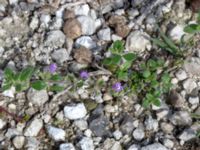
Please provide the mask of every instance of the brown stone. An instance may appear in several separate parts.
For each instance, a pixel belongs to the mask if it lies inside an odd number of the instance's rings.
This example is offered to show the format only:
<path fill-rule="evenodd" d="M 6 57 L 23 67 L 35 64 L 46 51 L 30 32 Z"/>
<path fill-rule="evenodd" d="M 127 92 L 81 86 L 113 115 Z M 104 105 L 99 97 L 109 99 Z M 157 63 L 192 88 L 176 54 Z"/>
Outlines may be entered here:
<path fill-rule="evenodd" d="M 119 24 L 124 25 L 125 25 L 127 21 L 125 17 L 123 16 L 118 15 L 114 15 L 110 17 L 108 22 L 111 27 L 114 27 Z"/>
<path fill-rule="evenodd" d="M 72 18 L 75 18 L 75 14 L 73 10 L 66 10 L 64 14 L 64 20 Z"/>
<path fill-rule="evenodd" d="M 81 47 L 79 48 L 74 51 L 74 57 L 78 63 L 87 64 L 91 63 L 92 61 L 92 54 L 91 50 L 88 49 L 84 47 Z"/>
<path fill-rule="evenodd" d="M 81 36 L 82 32 L 81 29 L 81 25 L 77 19 L 69 19 L 65 22 L 64 27 L 63 29 L 65 34 L 68 38 L 75 39 L 80 36 Z"/>
<path fill-rule="evenodd" d="M 192 8 L 194 12 L 196 12 L 200 11 L 200 0 L 191 0 L 190 3 Z"/>
<path fill-rule="evenodd" d="M 172 90 L 169 94 L 167 98 L 167 103 L 172 105 L 173 107 L 178 108 L 182 108 L 184 105 L 185 100 L 184 99 L 181 95 L 174 90 Z"/>
<path fill-rule="evenodd" d="M 119 24 L 118 24 L 115 29 L 116 34 L 119 36 L 124 38 L 125 37 L 129 34 L 130 30 L 130 29 L 127 25 Z"/>

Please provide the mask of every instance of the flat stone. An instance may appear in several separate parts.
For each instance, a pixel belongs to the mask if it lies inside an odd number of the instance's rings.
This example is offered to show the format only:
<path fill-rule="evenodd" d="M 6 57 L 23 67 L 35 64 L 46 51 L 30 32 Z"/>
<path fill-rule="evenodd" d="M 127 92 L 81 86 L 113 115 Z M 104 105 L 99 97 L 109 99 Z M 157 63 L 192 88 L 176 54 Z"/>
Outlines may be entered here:
<path fill-rule="evenodd" d="M 200 58 L 196 57 L 193 57 L 186 59 L 183 66 L 185 70 L 189 75 L 194 76 L 199 76 L 200 74 Z"/>
<path fill-rule="evenodd" d="M 189 101 L 190 104 L 195 105 L 199 104 L 199 97 L 189 97 L 188 101 Z"/>
<path fill-rule="evenodd" d="M 186 91 L 187 93 L 191 93 L 197 86 L 196 82 L 192 79 L 188 79 L 183 82 L 183 87 Z"/>
<path fill-rule="evenodd" d="M 78 5 L 74 7 L 74 12 L 76 16 L 81 16 L 79 15 L 88 16 L 90 9 L 88 4 L 83 4 L 85 5 Z"/>
<path fill-rule="evenodd" d="M 133 135 L 134 139 L 137 139 L 135 140 L 140 141 L 144 138 L 145 134 L 143 129 L 138 128 L 133 131 Z"/>
<path fill-rule="evenodd" d="M 129 134 L 130 135 L 133 131 L 134 128 L 133 123 L 133 118 L 130 116 L 126 114 L 125 113 L 125 117 L 124 115 L 120 125 L 120 130 L 121 130 L 123 134 Z"/>
<path fill-rule="evenodd" d="M 76 19 L 74 17 L 73 19 L 69 19 L 65 22 L 64 27 L 63 29 L 65 34 L 68 38 L 75 39 L 79 37 L 80 35 L 81 37 L 82 31 L 80 22 Z"/>
<path fill-rule="evenodd" d="M 193 129 L 189 128 L 187 129 L 186 129 L 180 134 L 178 138 L 183 141 L 188 141 L 192 139 L 196 138 L 196 133 Z"/>
<path fill-rule="evenodd" d="M 187 77 L 187 73 L 183 70 L 182 69 L 178 70 L 175 74 L 176 78 L 180 81 L 185 80 Z"/>
<path fill-rule="evenodd" d="M 48 126 L 47 129 L 48 135 L 55 141 L 64 141 L 65 140 L 65 136 L 66 134 L 64 130 L 56 127 L 50 126 Z"/>
<path fill-rule="evenodd" d="M 166 146 L 168 148 L 172 149 L 174 146 L 174 142 L 172 140 L 168 139 L 164 139 L 163 142 L 164 146 Z"/>
<path fill-rule="evenodd" d="M 37 136 L 41 129 L 42 129 L 43 125 L 43 121 L 40 119 L 35 119 L 33 120 L 29 123 L 25 129 L 24 134 L 26 136 Z"/>
<path fill-rule="evenodd" d="M 82 103 L 78 103 L 80 104 L 77 104 L 69 106 L 65 106 L 64 109 L 64 113 L 65 117 L 71 120 L 73 120 L 80 119 L 85 117 L 87 113 L 87 111 L 84 104 Z"/>
<path fill-rule="evenodd" d="M 111 40 L 111 32 L 110 28 L 107 28 L 99 30 L 98 34 L 97 32 L 98 37 L 100 40 L 109 41 Z"/>
<path fill-rule="evenodd" d="M 178 108 L 182 108 L 184 106 L 185 100 L 179 93 L 174 90 L 172 90 L 169 94 L 167 98 L 167 103 L 172 105 L 173 107 Z"/>
<path fill-rule="evenodd" d="M 48 94 L 46 90 L 41 90 L 39 91 L 32 88 L 31 88 L 28 90 L 27 97 L 29 101 L 30 102 L 35 105 L 40 106 L 41 106 L 46 102 L 47 102 L 49 98 Z"/>

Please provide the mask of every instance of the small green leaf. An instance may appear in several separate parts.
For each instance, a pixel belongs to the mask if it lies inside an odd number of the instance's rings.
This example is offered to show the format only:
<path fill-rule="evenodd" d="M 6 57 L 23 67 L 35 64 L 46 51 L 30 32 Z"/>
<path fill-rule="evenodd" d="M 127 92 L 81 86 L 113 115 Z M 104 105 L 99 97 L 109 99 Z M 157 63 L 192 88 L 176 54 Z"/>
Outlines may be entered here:
<path fill-rule="evenodd" d="M 153 101 L 153 104 L 156 106 L 160 107 L 161 103 L 159 99 L 155 98 Z"/>
<path fill-rule="evenodd" d="M 143 73 L 143 77 L 146 78 L 148 78 L 151 74 L 152 73 L 148 70 L 145 70 Z"/>
<path fill-rule="evenodd" d="M 12 84 L 10 83 L 5 83 L 2 87 L 3 92 L 4 91 L 9 90 L 12 86 Z"/>
<path fill-rule="evenodd" d="M 60 75 L 56 74 L 54 75 L 52 75 L 50 79 L 54 81 L 58 81 L 62 80 L 62 77 Z"/>
<path fill-rule="evenodd" d="M 64 87 L 59 85 L 52 85 L 54 86 L 50 86 L 49 90 L 50 88 L 50 92 L 51 91 L 59 92 L 64 90 Z"/>
<path fill-rule="evenodd" d="M 15 88 L 17 92 L 23 91 L 22 90 L 22 85 L 19 83 L 15 85 Z"/>
<path fill-rule="evenodd" d="M 114 42 L 112 46 L 111 51 L 112 53 L 116 53 L 119 54 L 123 52 L 124 48 L 124 43 L 122 41 L 118 40 Z"/>
<path fill-rule="evenodd" d="M 196 33 L 200 31 L 200 25 L 196 24 L 190 24 L 184 28 L 184 32 L 192 34 Z"/>
<path fill-rule="evenodd" d="M 20 79 L 21 81 L 25 81 L 31 78 L 32 75 L 34 71 L 34 68 L 32 67 L 28 67 L 24 69 L 23 69 L 20 75 Z"/>
<path fill-rule="evenodd" d="M 156 38 L 151 38 L 152 42 L 156 45 L 162 48 L 166 48 L 167 46 L 167 44 L 160 40 Z"/>
<path fill-rule="evenodd" d="M 123 54 L 123 58 L 127 61 L 134 61 L 136 59 L 136 55 L 132 53 L 128 53 L 124 55 Z"/>
<path fill-rule="evenodd" d="M 4 72 L 4 75 L 7 80 L 12 80 L 14 75 L 14 71 L 13 73 L 12 69 L 8 68 L 6 68 Z"/>
<path fill-rule="evenodd" d="M 83 86 L 84 84 L 84 82 L 83 81 L 79 81 L 77 84 L 77 88 L 78 86 L 79 88 Z"/>
<path fill-rule="evenodd" d="M 111 58 L 112 62 L 112 65 L 118 65 L 120 63 L 121 57 L 120 55 L 114 54 L 113 55 Z"/>
<path fill-rule="evenodd" d="M 127 62 L 124 63 L 120 66 L 121 70 L 127 71 L 125 70 L 127 70 L 132 66 L 132 62 L 127 61 Z"/>
<path fill-rule="evenodd" d="M 142 105 L 144 108 L 148 108 L 150 105 L 150 104 L 149 100 L 145 98 L 143 101 Z"/>
<path fill-rule="evenodd" d="M 36 90 L 41 90 L 46 88 L 47 86 L 47 85 L 44 81 L 40 80 L 36 80 L 38 81 L 34 81 L 31 85 L 31 87 L 35 89 Z"/>
<path fill-rule="evenodd" d="M 20 73 L 16 73 L 13 77 L 14 82 L 15 81 L 19 80 L 20 76 Z"/>
<path fill-rule="evenodd" d="M 103 65 L 110 66 L 112 63 L 112 59 L 110 58 L 105 58 L 103 61 Z"/>
<path fill-rule="evenodd" d="M 119 71 L 117 74 L 118 79 L 120 80 L 127 81 L 128 79 L 128 72 L 124 71 Z"/>

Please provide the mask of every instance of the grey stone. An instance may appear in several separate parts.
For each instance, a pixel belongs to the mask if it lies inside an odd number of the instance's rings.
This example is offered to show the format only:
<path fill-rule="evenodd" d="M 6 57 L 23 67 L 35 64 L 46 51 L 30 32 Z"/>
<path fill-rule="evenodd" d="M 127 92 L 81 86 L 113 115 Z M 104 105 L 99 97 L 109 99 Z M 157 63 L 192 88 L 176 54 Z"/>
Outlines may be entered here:
<path fill-rule="evenodd" d="M 75 146 L 74 148 L 73 144 L 69 143 L 64 143 L 59 146 L 59 150 L 75 150 Z"/>
<path fill-rule="evenodd" d="M 57 48 L 62 47 L 65 42 L 66 38 L 65 40 L 65 36 L 63 32 L 59 30 L 53 30 L 55 31 L 51 31 L 47 33 L 47 38 L 45 42 L 45 46 L 51 47 L 53 48 Z"/>
<path fill-rule="evenodd" d="M 66 49 L 62 48 L 62 49 L 55 50 L 51 55 L 53 60 L 54 60 L 59 64 L 61 64 L 69 59 L 69 55 L 70 55 L 68 51 Z"/>
<path fill-rule="evenodd" d="M 189 99 L 188 100 L 190 104 L 194 105 L 199 104 L 199 97 L 189 97 Z"/>
<path fill-rule="evenodd" d="M 187 77 L 187 73 L 183 70 L 182 69 L 178 70 L 175 74 L 176 78 L 180 81 L 185 80 Z"/>
<path fill-rule="evenodd" d="M 9 139 L 14 137 L 15 136 L 23 134 L 22 133 L 16 129 L 9 128 L 6 133 L 5 136 L 6 137 Z"/>
<path fill-rule="evenodd" d="M 186 34 L 184 31 L 184 25 L 177 25 L 173 28 L 172 29 L 169 33 L 170 36 L 173 41 L 181 42 L 180 41 L 181 39 L 184 34 Z"/>
<path fill-rule="evenodd" d="M 111 39 L 111 32 L 110 28 L 104 28 L 106 29 L 101 29 L 97 34 L 99 39 L 101 40 L 110 41 Z"/>
<path fill-rule="evenodd" d="M 90 35 L 94 34 L 96 30 L 95 22 L 96 21 L 91 18 L 92 17 L 86 16 L 79 16 L 77 19 L 80 23 L 81 24 L 82 32 L 83 35 Z"/>
<path fill-rule="evenodd" d="M 122 146 L 121 146 L 120 142 L 117 141 L 115 142 L 114 143 L 112 146 L 110 150 L 122 150 Z"/>
<path fill-rule="evenodd" d="M 88 128 L 88 124 L 86 120 L 80 119 L 74 121 L 74 125 L 78 127 L 80 130 L 84 130 Z"/>
<path fill-rule="evenodd" d="M 51 126 L 48 126 L 47 129 L 48 134 L 53 140 L 58 141 L 64 141 L 65 139 L 65 131 L 62 129 Z"/>
<path fill-rule="evenodd" d="M 161 126 L 162 131 L 166 133 L 167 134 L 171 133 L 173 131 L 174 127 L 172 124 L 164 122 L 163 123 L 162 121 Z"/>
<path fill-rule="evenodd" d="M 137 139 L 135 140 L 140 141 L 144 138 L 145 134 L 143 129 L 138 128 L 133 131 L 133 135 L 134 139 Z"/>
<path fill-rule="evenodd" d="M 158 121 L 157 120 L 152 118 L 152 116 L 149 116 L 145 121 L 144 123 L 146 127 L 147 130 L 151 130 L 156 131 L 158 130 Z"/>
<path fill-rule="evenodd" d="M 117 130 L 113 132 L 113 135 L 116 140 L 120 140 L 118 139 L 122 138 L 122 136 L 123 136 L 121 131 L 119 130 Z"/>
<path fill-rule="evenodd" d="M 25 148 L 27 148 L 29 150 L 39 150 L 39 146 L 40 142 L 36 139 L 38 138 L 32 137 L 28 137 L 26 138 L 27 140 L 27 144 L 26 142 Z"/>
<path fill-rule="evenodd" d="M 196 138 L 196 133 L 193 129 L 189 128 L 187 129 L 186 129 L 180 134 L 178 138 L 183 141 L 188 141 L 192 139 Z"/>
<path fill-rule="evenodd" d="M 187 93 L 191 93 L 197 86 L 196 82 L 192 79 L 188 79 L 183 82 L 183 87 L 186 91 Z"/>
<path fill-rule="evenodd" d="M 159 143 L 155 143 L 153 144 L 152 144 L 142 147 L 141 150 L 168 150 L 166 147 Z"/>
<path fill-rule="evenodd" d="M 46 102 L 47 102 L 49 98 L 48 94 L 46 90 L 41 90 L 39 91 L 32 88 L 31 88 L 28 90 L 27 97 L 29 101 L 30 102 L 35 105 L 40 106 L 41 106 Z"/>
<path fill-rule="evenodd" d="M 168 148 L 172 149 L 174 146 L 174 142 L 172 140 L 168 139 L 164 139 L 163 142 L 164 146 L 166 146 Z"/>
<path fill-rule="evenodd" d="M 172 105 L 173 107 L 178 108 L 182 108 L 184 106 L 185 100 L 177 91 L 173 90 L 172 90 L 169 95 L 167 99 L 167 103 Z"/>
<path fill-rule="evenodd" d="M 81 149 L 82 150 L 94 150 L 94 146 L 93 141 L 92 139 L 87 137 L 83 137 L 78 143 L 78 144 Z"/>
<path fill-rule="evenodd" d="M 0 130 L 4 128 L 7 123 L 7 122 L 2 119 L 0 119 Z"/>
<path fill-rule="evenodd" d="M 36 15 L 35 14 L 33 18 L 32 16 L 32 19 L 30 23 L 30 27 L 32 30 L 36 30 L 34 29 L 38 28 L 39 22 L 38 16 Z"/>
<path fill-rule="evenodd" d="M 199 76 L 200 74 L 200 59 L 197 57 L 193 57 L 186 59 L 183 66 L 185 70 L 189 75 L 194 76 Z"/>
<path fill-rule="evenodd" d="M 78 5 L 74 7 L 74 12 L 76 16 L 82 16 L 80 15 L 87 16 L 88 16 L 90 9 L 88 4 L 83 4 L 85 5 Z"/>
<path fill-rule="evenodd" d="M 128 149 L 129 150 L 140 150 L 140 146 L 135 144 L 131 145 Z"/>
<path fill-rule="evenodd" d="M 171 122 L 175 125 L 186 126 L 187 125 L 191 125 L 192 123 L 192 119 L 190 115 L 187 111 L 178 111 L 176 112 L 169 118 Z"/>
<path fill-rule="evenodd" d="M 140 53 L 145 51 L 147 47 L 149 49 L 151 46 L 150 42 L 148 38 L 149 38 L 149 35 L 147 33 L 139 31 L 134 31 L 130 33 L 126 40 L 126 50 L 128 50 L 130 52 L 135 52 Z"/>
<path fill-rule="evenodd" d="M 83 103 L 79 103 L 79 104 L 69 106 L 65 106 L 64 109 L 64 113 L 65 117 L 71 120 L 74 120 L 84 118 L 86 116 L 87 112 L 85 105 Z"/>
<path fill-rule="evenodd" d="M 126 115 L 123 116 L 123 119 L 120 125 L 120 130 L 121 130 L 123 134 L 131 134 L 134 128 L 133 123 L 133 118 L 130 116 L 126 114 Z"/>
<path fill-rule="evenodd" d="M 12 141 L 14 146 L 15 146 L 16 149 L 20 149 L 23 148 L 25 141 L 25 137 L 23 136 L 17 136 L 15 137 L 14 137 Z"/>
<path fill-rule="evenodd" d="M 75 43 L 75 47 L 78 48 L 81 46 L 83 46 L 89 49 L 92 49 L 96 47 L 97 46 L 96 43 L 91 37 L 87 36 L 82 36 L 76 40 Z"/>
<path fill-rule="evenodd" d="M 41 129 L 42 129 L 43 125 L 43 121 L 40 119 L 35 119 L 33 120 L 29 123 L 25 129 L 24 134 L 26 136 L 37 136 Z"/>

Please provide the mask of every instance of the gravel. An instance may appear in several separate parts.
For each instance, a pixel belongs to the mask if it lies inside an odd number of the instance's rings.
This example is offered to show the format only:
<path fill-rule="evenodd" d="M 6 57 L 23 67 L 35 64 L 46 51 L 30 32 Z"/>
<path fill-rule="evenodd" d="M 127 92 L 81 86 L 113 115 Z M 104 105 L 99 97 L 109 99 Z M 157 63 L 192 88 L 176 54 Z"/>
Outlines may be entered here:
<path fill-rule="evenodd" d="M 66 134 L 64 130 L 53 126 L 48 126 L 47 129 L 48 134 L 53 140 L 58 141 L 64 141 L 65 140 L 65 136 Z"/>
<path fill-rule="evenodd" d="M 37 136 L 42 128 L 43 126 L 43 121 L 40 119 L 36 119 L 38 118 L 34 119 L 33 119 L 25 129 L 24 134 L 26 136 Z"/>

